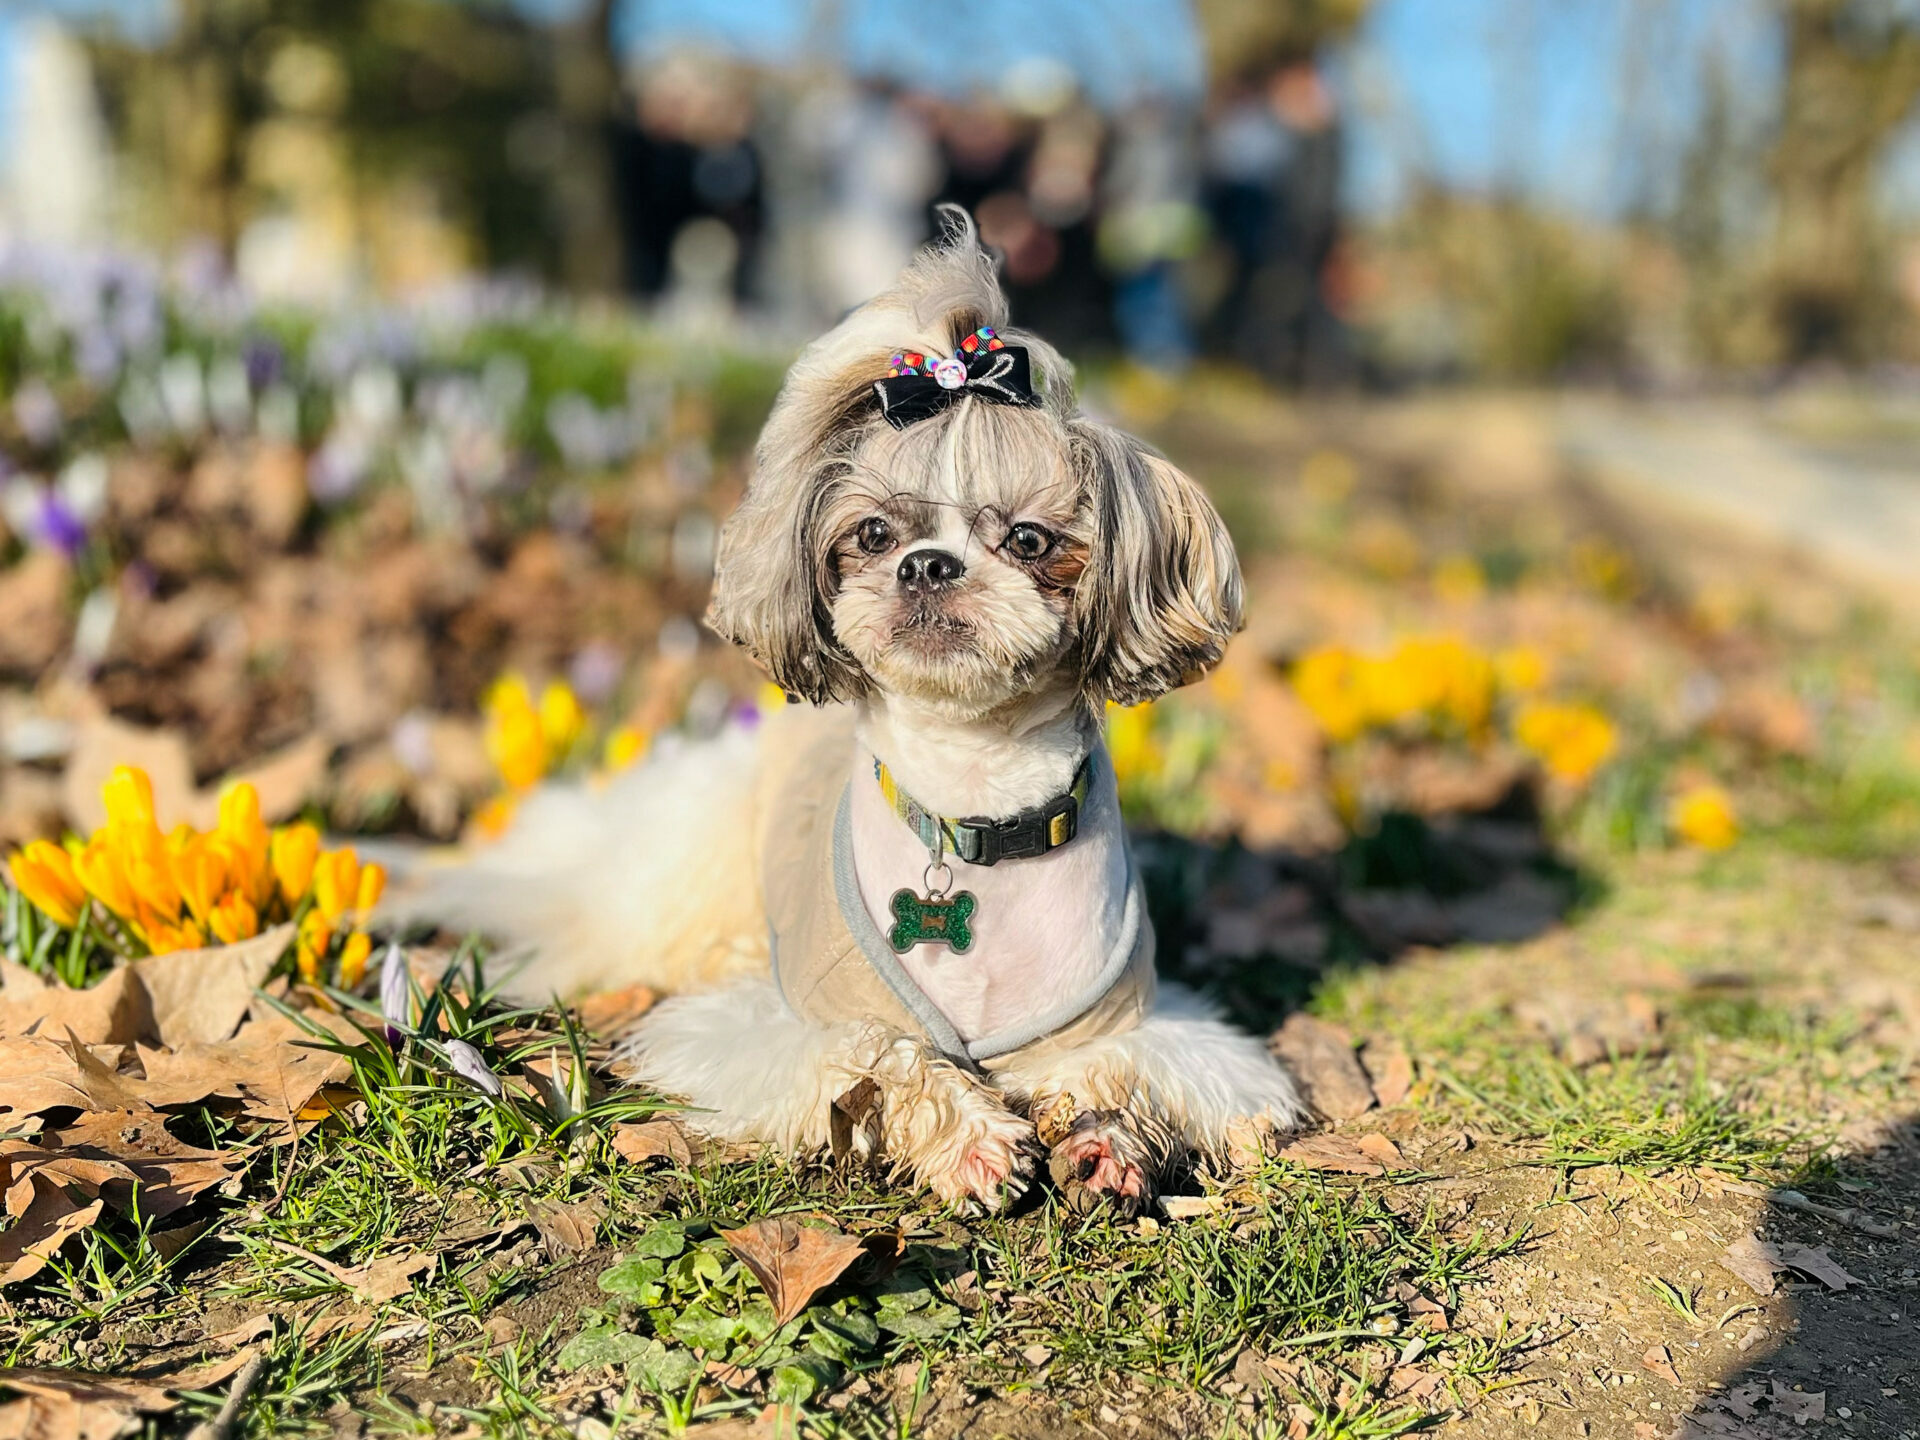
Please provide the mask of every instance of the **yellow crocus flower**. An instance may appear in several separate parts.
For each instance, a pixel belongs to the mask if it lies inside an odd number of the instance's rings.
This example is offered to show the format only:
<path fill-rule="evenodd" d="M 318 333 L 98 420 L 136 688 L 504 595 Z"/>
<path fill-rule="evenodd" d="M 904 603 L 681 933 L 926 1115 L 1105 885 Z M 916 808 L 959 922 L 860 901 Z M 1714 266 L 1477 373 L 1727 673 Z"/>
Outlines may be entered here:
<path fill-rule="evenodd" d="M 205 933 L 191 920 L 184 920 L 177 923 L 161 923 L 149 924 L 146 929 L 146 938 L 150 951 L 157 955 L 178 951 L 202 948 L 206 943 Z"/>
<path fill-rule="evenodd" d="M 1148 704 L 1126 707 L 1109 704 L 1107 711 L 1107 744 L 1117 783 L 1128 785 L 1149 778 L 1160 768 L 1161 752 L 1153 737 L 1153 710 Z"/>
<path fill-rule="evenodd" d="M 1685 843 L 1698 849 L 1719 850 L 1730 846 L 1738 839 L 1740 828 L 1732 799 L 1724 789 L 1715 784 L 1693 784 L 1674 798 L 1669 815 L 1669 821 L 1676 835 Z"/>
<path fill-rule="evenodd" d="M 518 797 L 512 794 L 502 794 L 494 797 L 482 804 L 473 814 L 472 823 L 474 830 L 485 839 L 498 839 L 509 828 L 517 807 Z"/>
<path fill-rule="evenodd" d="M 150 837 L 138 836 L 130 843 L 117 846 L 120 852 L 123 872 L 141 910 L 143 923 L 169 924 L 178 918 L 184 900 L 170 858 L 155 830 Z"/>
<path fill-rule="evenodd" d="M 330 926 L 356 905 L 361 870 L 356 852 L 350 847 L 320 855 L 315 863 L 313 873 L 313 890 L 317 909 Z"/>
<path fill-rule="evenodd" d="M 331 926 L 317 909 L 308 912 L 299 929 L 296 950 L 296 964 L 302 980 L 309 984 L 319 983 L 321 966 L 332 938 Z"/>
<path fill-rule="evenodd" d="M 1536 702 L 1522 707 L 1514 720 L 1514 739 L 1537 757 L 1555 778 L 1581 785 L 1613 755 L 1619 739 L 1612 721 L 1591 705 Z"/>
<path fill-rule="evenodd" d="M 211 910 L 206 923 L 214 935 L 223 943 L 232 944 L 259 934 L 259 915 L 246 894 L 235 891 L 227 895 Z"/>
<path fill-rule="evenodd" d="M 544 686 L 539 705 L 539 721 L 548 766 L 556 765 L 566 757 L 585 729 L 586 717 L 575 693 L 565 682 L 556 680 Z"/>
<path fill-rule="evenodd" d="M 1549 676 L 1549 666 L 1545 657 L 1535 648 L 1523 645 L 1506 648 L 1496 653 L 1493 659 L 1495 677 L 1501 689 L 1515 695 L 1533 694 L 1543 688 Z"/>
<path fill-rule="evenodd" d="M 270 842 L 270 867 L 284 901 L 289 908 L 296 906 L 305 896 L 310 888 L 320 847 L 320 834 L 314 826 L 303 822 L 274 829 Z"/>
<path fill-rule="evenodd" d="M 103 787 L 103 797 L 107 811 L 109 827 L 126 828 L 141 828 L 157 826 L 151 781 L 145 772 L 136 767 L 116 766 Z"/>
<path fill-rule="evenodd" d="M 104 837 L 104 831 L 85 844 L 72 858 L 75 875 L 91 896 L 124 920 L 131 922 L 136 919 L 137 905 L 133 891 L 125 875 L 120 856 Z"/>
<path fill-rule="evenodd" d="M 9 868 L 14 884 L 35 907 L 61 927 L 72 928 L 87 900 L 86 891 L 77 876 L 71 858 L 65 850 L 49 841 L 36 840 L 10 857 Z"/>
<path fill-rule="evenodd" d="M 525 680 L 513 672 L 499 679 L 489 690 L 482 704 L 486 712 L 485 745 L 490 758 L 510 790 L 529 789 L 542 778 L 549 759 L 544 727 Z"/>
<path fill-rule="evenodd" d="M 621 725 L 608 735 L 603 752 L 603 764 L 607 770 L 617 772 L 629 768 L 645 754 L 651 740 L 646 731 L 631 725 Z"/>
<path fill-rule="evenodd" d="M 1328 740 L 1340 743 L 1356 738 L 1368 723 L 1369 711 L 1363 692 L 1359 657 L 1344 646 L 1322 646 L 1303 654 L 1292 669 L 1292 686 Z"/>
<path fill-rule="evenodd" d="M 361 868 L 355 891 L 354 909 L 363 920 L 376 907 L 383 892 L 387 878 L 385 867 L 377 862 L 368 861 Z"/>
<path fill-rule="evenodd" d="M 210 838 L 198 836 L 175 862 L 175 876 L 187 907 L 202 924 L 207 924 L 228 887 L 230 872 L 226 849 Z"/>
<path fill-rule="evenodd" d="M 270 859 L 270 835 L 262 819 L 257 792 L 251 783 L 242 781 L 229 785 L 222 791 L 219 802 L 219 818 L 216 833 L 228 846 L 232 885 L 244 890 L 256 910 L 270 903 L 275 885 L 275 878 Z"/>
<path fill-rule="evenodd" d="M 356 930 L 349 935 L 343 945 L 339 965 L 339 985 L 345 989 L 351 989 L 358 984 L 364 974 L 371 949 L 371 937 L 363 931 Z"/>

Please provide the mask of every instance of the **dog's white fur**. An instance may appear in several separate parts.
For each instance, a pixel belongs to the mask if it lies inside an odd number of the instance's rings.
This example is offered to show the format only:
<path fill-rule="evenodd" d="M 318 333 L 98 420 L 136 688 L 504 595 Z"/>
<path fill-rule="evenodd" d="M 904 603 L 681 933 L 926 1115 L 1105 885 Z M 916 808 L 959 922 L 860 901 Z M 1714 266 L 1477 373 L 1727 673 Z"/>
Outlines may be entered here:
<path fill-rule="evenodd" d="M 1239 573 L 1223 525 L 1197 488 L 1164 460 L 1074 409 L 1070 367 L 1038 338 L 1005 330 L 1004 297 L 968 222 L 960 216 L 892 291 L 860 309 L 798 359 L 763 433 L 750 491 L 725 530 L 710 622 L 761 660 L 784 688 L 815 703 L 854 703 L 859 746 L 850 757 L 854 866 L 866 904 L 885 928 L 884 897 L 925 869 L 926 851 L 879 797 L 868 758 L 877 755 L 920 802 L 945 815 L 1007 815 L 1061 793 L 1097 736 L 1101 705 L 1152 698 L 1213 664 L 1240 621 Z M 1293 1082 L 1255 1039 L 1229 1028 L 1192 993 L 1168 986 L 1137 1029 L 1073 1045 L 1041 1040 L 972 1073 L 862 1014 L 822 1028 L 794 1016 L 771 980 L 750 820 L 763 750 L 759 733 L 735 727 L 712 741 L 666 749 L 601 791 L 549 786 L 528 799 L 505 838 L 434 882 L 413 911 L 537 945 L 539 957 L 513 983 L 528 998 L 644 983 L 671 992 L 639 1025 L 623 1052 L 634 1079 L 687 1100 L 694 1125 L 716 1136 L 806 1152 L 828 1144 L 833 1100 L 869 1077 L 879 1088 L 878 1143 L 890 1163 L 947 1199 L 995 1205 L 1025 1189 L 1043 1142 L 1073 1189 L 1137 1208 L 1163 1172 L 1192 1153 L 1210 1164 L 1242 1160 L 1304 1116 Z M 966 1039 L 1036 1014 L 1096 971 L 1118 932 L 1128 865 L 1109 778 L 1076 842 L 1045 857 L 957 870 L 980 899 L 977 950 L 962 961 L 920 946 L 904 963 Z M 981 323 L 1028 347 L 1044 405 L 1028 410 L 967 400 L 897 432 L 875 412 L 870 387 L 899 349 L 941 356 Z M 965 579 L 928 597 L 896 579 L 899 556 L 929 546 L 963 559 Z M 1027 563 L 1006 548 L 1022 521 L 1056 538 L 1044 561 Z M 869 555 L 862 524 L 886 518 L 895 543 Z"/>

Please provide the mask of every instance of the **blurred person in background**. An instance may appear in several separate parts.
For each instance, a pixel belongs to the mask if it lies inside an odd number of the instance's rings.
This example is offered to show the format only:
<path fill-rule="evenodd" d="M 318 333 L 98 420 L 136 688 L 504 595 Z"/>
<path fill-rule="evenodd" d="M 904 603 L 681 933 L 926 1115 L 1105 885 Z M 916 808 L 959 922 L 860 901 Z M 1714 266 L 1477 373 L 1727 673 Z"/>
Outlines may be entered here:
<path fill-rule="evenodd" d="M 753 139 L 756 100 L 745 68 L 689 48 L 675 49 L 641 67 L 632 79 L 639 122 L 617 171 L 631 287 L 649 299 L 677 294 L 711 303 L 744 299 L 752 293 L 762 233 L 762 164 Z"/>
<path fill-rule="evenodd" d="M 1204 330 L 1207 347 L 1276 380 L 1295 383 L 1326 375 L 1339 352 L 1339 325 L 1327 304 L 1324 283 L 1338 233 L 1339 128 L 1335 97 L 1313 64 L 1292 61 L 1264 73 L 1223 82 L 1211 104 L 1203 141 L 1204 195 L 1217 257 L 1225 266 L 1225 286 Z"/>
<path fill-rule="evenodd" d="M 807 127 L 820 159 L 822 194 L 814 210 L 813 279 L 827 313 L 836 316 L 866 301 L 892 281 L 928 234 L 928 213 L 945 169 L 927 106 L 887 80 L 836 83 L 817 94 L 807 112 Z"/>
<path fill-rule="evenodd" d="M 1181 267 L 1199 252 L 1205 233 L 1205 218 L 1199 204 L 1194 127 L 1190 111 L 1162 100 L 1142 100 L 1116 117 L 1111 157 L 1102 188 L 1102 213 L 1099 223 L 1099 253 L 1115 284 L 1114 316 L 1120 342 L 1129 358 L 1152 369 L 1178 374 L 1194 360 L 1196 341 L 1182 284 Z"/>

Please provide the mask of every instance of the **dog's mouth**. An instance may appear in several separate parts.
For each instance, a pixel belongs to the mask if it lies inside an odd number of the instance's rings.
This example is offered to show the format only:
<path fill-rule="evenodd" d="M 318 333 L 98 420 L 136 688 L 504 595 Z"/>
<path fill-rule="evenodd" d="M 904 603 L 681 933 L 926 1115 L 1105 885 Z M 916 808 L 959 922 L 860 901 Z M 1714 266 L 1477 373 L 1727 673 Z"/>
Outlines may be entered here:
<path fill-rule="evenodd" d="M 942 610 L 922 606 L 914 608 L 894 629 L 894 640 L 922 653 L 947 653 L 970 644 L 975 636 L 975 626 Z"/>

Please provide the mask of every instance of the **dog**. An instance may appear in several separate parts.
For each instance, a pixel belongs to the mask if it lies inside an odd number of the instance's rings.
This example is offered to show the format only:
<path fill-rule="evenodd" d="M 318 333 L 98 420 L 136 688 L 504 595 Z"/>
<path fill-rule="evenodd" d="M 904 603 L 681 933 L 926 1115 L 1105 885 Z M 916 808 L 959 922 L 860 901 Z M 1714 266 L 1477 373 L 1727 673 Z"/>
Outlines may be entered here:
<path fill-rule="evenodd" d="M 797 358 L 765 424 L 746 496 L 722 530 L 708 624 L 762 665 L 791 701 L 759 723 L 659 754 L 598 792 L 550 784 L 526 799 L 507 835 L 434 881 L 413 912 L 536 947 L 512 989 L 530 1000 L 641 983 L 667 992 L 620 1047 L 624 1075 L 687 1103 L 689 1124 L 717 1139 L 868 1156 L 962 1208 L 993 1210 L 1023 1195 L 1043 1161 L 1072 1206 L 1138 1213 L 1182 1165 L 1223 1169 L 1254 1160 L 1306 1116 L 1293 1080 L 1257 1039 L 1233 1029 L 1194 993 L 1154 980 L 1153 939 L 1101 736 L 1105 706 L 1144 703 L 1205 674 L 1242 623 L 1242 583 L 1229 534 L 1202 491 L 1162 456 L 1077 409 L 1070 364 L 1038 337 L 1009 328 L 995 265 L 962 211 L 889 290 L 855 311 Z"/>

